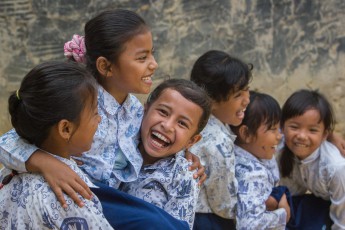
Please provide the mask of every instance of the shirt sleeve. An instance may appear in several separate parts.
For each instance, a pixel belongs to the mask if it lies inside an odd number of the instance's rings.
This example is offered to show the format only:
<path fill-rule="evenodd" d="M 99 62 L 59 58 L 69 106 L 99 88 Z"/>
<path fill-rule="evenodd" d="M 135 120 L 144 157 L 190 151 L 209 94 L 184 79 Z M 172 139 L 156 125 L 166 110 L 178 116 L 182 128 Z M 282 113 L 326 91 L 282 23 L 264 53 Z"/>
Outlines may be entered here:
<path fill-rule="evenodd" d="M 8 168 L 14 169 L 21 172 L 26 172 L 25 163 L 29 158 L 38 148 L 34 145 L 28 143 L 16 133 L 14 128 L 0 137 L 0 160 L 3 165 Z"/>
<path fill-rule="evenodd" d="M 238 191 L 237 220 L 237 229 L 241 230 L 258 229 L 285 229 L 286 221 L 286 211 L 282 208 L 271 211 L 267 211 L 265 202 L 272 189 L 265 181 L 267 181 L 267 176 L 265 176 L 265 171 L 261 170 L 253 164 L 251 165 L 249 163 L 245 165 L 239 164 L 236 165 L 236 176 L 239 184 Z"/>
<path fill-rule="evenodd" d="M 335 173 L 329 184 L 330 196 L 331 203 L 330 210 L 330 217 L 334 223 L 332 227 L 332 229 L 345 229 L 345 179 L 344 175 L 345 169 L 345 165 L 341 165 L 336 168 Z"/>
<path fill-rule="evenodd" d="M 177 157 L 176 162 L 174 176 L 172 179 L 172 184 L 171 189 L 168 189 L 169 195 L 170 196 L 168 202 L 165 204 L 163 209 L 176 218 L 184 221 L 188 222 L 190 229 L 192 229 L 194 221 L 197 200 L 199 192 L 199 189 L 197 184 L 197 180 L 193 179 L 193 171 L 188 171 L 188 164 L 186 160 L 182 157 Z"/>

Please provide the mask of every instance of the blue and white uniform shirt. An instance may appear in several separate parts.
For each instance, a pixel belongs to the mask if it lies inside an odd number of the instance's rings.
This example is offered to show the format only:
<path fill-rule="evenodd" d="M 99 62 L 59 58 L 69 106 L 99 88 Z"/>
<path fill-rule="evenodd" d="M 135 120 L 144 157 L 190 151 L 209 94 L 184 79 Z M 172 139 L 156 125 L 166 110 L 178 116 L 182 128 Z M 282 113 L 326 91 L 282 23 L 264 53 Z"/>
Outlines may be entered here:
<path fill-rule="evenodd" d="M 237 225 L 237 229 L 241 230 L 274 229 L 285 229 L 287 214 L 285 208 L 280 208 L 273 211 L 267 211 L 265 202 L 269 197 L 275 184 L 275 173 L 269 170 L 272 170 L 266 167 L 267 161 L 265 163 L 258 159 L 250 153 L 240 147 L 235 146 L 236 165 L 236 177 L 238 181 L 238 193 L 237 216 L 236 221 Z"/>
<path fill-rule="evenodd" d="M 151 165 L 145 165 L 140 172 L 138 180 L 130 183 L 123 183 L 120 188 L 122 191 L 142 199 L 163 209 L 176 218 L 188 222 L 191 229 L 192 228 L 194 220 L 197 199 L 199 191 L 198 184 L 197 186 L 198 181 L 192 178 L 195 172 L 187 170 L 190 164 L 184 156 L 184 152 L 180 152 L 175 156 L 164 158 Z"/>
<path fill-rule="evenodd" d="M 67 209 L 62 208 L 54 193 L 51 189 L 49 185 L 40 174 L 22 173 L 13 177 L 9 184 L 5 185 L 0 191 L 0 229 L 59 229 L 63 230 L 72 229 L 98 229 L 108 230 L 113 229 L 103 215 L 101 204 L 96 196 L 93 196 L 92 200 L 87 200 L 79 196 L 79 197 L 85 205 L 83 208 L 79 208 L 69 196 L 63 195 L 68 205 Z M 74 170 L 89 187 L 94 186 L 84 173 L 78 167 L 74 161 L 55 156 Z M 8 173 L 9 169 L 3 169 L 0 176 L 5 177 Z"/>
<path fill-rule="evenodd" d="M 203 131 L 201 133 L 202 139 L 190 148 L 190 152 L 196 155 L 200 158 L 201 163 L 205 166 L 207 178 L 200 190 L 196 212 L 201 213 L 213 213 L 221 217 L 231 219 L 235 219 L 235 208 L 237 201 L 237 181 L 235 177 L 235 156 L 233 151 L 234 145 L 234 141 L 236 137 L 232 132 L 229 126 L 223 123 L 214 116 L 211 115 L 207 124 Z"/>

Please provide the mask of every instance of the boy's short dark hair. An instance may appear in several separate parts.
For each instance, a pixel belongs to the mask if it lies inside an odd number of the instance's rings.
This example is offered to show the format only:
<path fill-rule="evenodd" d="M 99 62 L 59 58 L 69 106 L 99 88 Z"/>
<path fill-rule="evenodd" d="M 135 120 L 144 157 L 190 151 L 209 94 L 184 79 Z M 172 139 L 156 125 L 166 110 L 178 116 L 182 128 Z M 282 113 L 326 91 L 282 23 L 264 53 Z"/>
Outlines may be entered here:
<path fill-rule="evenodd" d="M 214 101 L 219 102 L 228 100 L 231 94 L 240 90 L 244 89 L 249 83 L 252 77 L 251 71 L 253 67 L 251 64 L 247 64 L 236 58 L 231 56 L 223 51 L 212 50 L 207 52 L 198 58 L 193 67 L 191 73 L 191 80 L 201 87 L 205 88 L 209 95 Z"/>

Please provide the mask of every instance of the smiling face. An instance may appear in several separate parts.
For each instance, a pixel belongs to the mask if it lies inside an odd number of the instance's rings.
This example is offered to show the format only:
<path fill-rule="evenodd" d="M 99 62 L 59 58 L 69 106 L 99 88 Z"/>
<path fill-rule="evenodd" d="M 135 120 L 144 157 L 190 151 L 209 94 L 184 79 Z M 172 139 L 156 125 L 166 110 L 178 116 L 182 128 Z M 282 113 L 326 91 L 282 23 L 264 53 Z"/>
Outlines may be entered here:
<path fill-rule="evenodd" d="M 255 156 L 260 159 L 272 159 L 272 158 L 275 153 L 277 149 L 277 147 L 282 137 L 282 136 L 279 130 L 279 123 L 271 127 L 267 127 L 265 123 L 261 124 L 257 131 L 255 136 L 250 135 L 247 139 L 248 143 L 244 143 L 247 141 L 243 141 L 244 144 L 238 144 L 243 148 L 247 150 L 247 151 L 251 153 Z"/>
<path fill-rule="evenodd" d="M 120 103 L 127 97 L 128 93 L 145 94 L 149 94 L 152 84 L 152 77 L 158 65 L 153 55 L 154 50 L 152 40 L 152 36 L 150 31 L 146 31 L 146 32 L 136 35 L 130 40 L 124 44 L 125 49 L 121 54 L 116 63 L 111 64 L 111 71 L 112 77 L 106 81 L 111 81 L 105 85 L 105 88 L 114 95 L 116 100 Z"/>
<path fill-rule="evenodd" d="M 151 164 L 160 159 L 174 154 L 185 148 L 188 148 L 195 143 L 201 138 L 200 134 L 195 134 L 197 130 L 199 121 L 203 112 L 201 107 L 185 98 L 177 91 L 168 88 L 162 91 L 161 95 L 146 109 L 144 118 L 143 119 L 141 127 L 141 140 L 143 148 L 141 150 L 145 164 Z"/>
<path fill-rule="evenodd" d="M 321 144 L 326 138 L 327 134 L 324 124 L 320 119 L 320 114 L 317 110 L 313 109 L 309 109 L 304 113 L 301 116 L 297 116 L 286 120 L 283 126 L 283 132 L 285 139 L 285 143 L 290 150 L 301 160 L 305 159 L 313 153 Z"/>
<path fill-rule="evenodd" d="M 226 124 L 236 126 L 240 125 L 244 117 L 244 112 L 246 108 L 250 101 L 249 96 L 249 88 L 248 86 L 241 90 L 235 92 L 235 93 L 231 94 L 228 100 L 226 101 L 217 102 L 213 102 L 212 110 L 212 114 L 221 121 Z"/>

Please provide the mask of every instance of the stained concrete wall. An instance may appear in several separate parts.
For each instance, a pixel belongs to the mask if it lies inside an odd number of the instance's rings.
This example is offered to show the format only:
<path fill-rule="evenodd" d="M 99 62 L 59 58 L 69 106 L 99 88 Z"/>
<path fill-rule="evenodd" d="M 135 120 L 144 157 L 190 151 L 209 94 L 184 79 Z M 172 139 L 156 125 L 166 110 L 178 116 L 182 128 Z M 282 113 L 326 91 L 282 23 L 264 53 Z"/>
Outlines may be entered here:
<path fill-rule="evenodd" d="M 290 93 L 299 88 L 319 88 L 333 103 L 338 121 L 337 130 L 342 133 L 345 126 L 345 102 L 344 98 L 345 76 L 345 0 L 300 0 L 296 1 L 286 0 L 200 0 L 196 1 L 188 0 L 59 0 L 0 0 L 0 134 L 11 128 L 7 111 L 7 98 L 9 92 L 17 89 L 22 78 L 34 65 L 47 60 L 63 60 L 63 43 L 70 39 L 74 33 L 83 34 L 84 23 L 100 11 L 111 8 L 126 8 L 136 11 L 148 21 L 152 28 L 156 50 L 156 58 L 160 66 L 155 77 L 157 82 L 168 74 L 175 78 L 188 78 L 191 68 L 197 57 L 210 49 L 218 49 L 223 50 L 246 61 L 254 64 L 254 79 L 250 88 L 273 94 L 282 104 Z"/>

